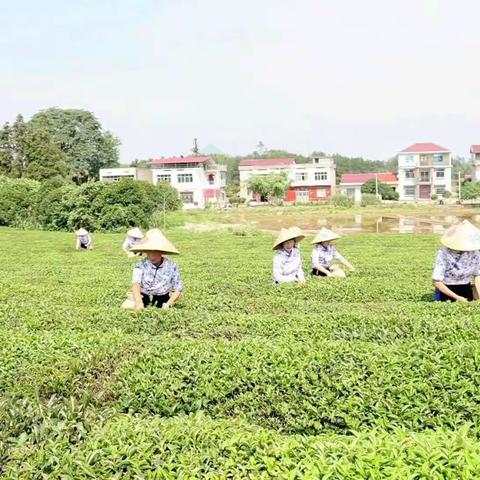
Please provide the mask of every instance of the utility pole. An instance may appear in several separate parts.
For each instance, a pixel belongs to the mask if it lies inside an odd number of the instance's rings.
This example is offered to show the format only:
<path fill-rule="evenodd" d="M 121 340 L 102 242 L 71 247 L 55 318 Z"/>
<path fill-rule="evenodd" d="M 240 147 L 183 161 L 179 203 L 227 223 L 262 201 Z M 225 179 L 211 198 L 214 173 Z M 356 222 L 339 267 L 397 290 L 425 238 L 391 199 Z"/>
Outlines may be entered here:
<path fill-rule="evenodd" d="M 461 182 L 460 175 L 461 177 L 461 172 L 458 172 L 458 199 L 461 200 Z"/>

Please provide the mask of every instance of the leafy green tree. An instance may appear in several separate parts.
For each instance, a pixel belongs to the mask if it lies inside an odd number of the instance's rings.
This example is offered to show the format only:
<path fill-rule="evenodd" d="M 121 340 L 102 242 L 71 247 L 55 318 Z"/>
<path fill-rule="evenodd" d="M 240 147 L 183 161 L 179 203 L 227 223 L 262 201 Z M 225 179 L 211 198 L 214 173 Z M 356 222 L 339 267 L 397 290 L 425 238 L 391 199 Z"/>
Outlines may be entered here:
<path fill-rule="evenodd" d="M 247 188 L 251 192 L 259 194 L 262 197 L 267 198 L 269 202 L 280 202 L 285 196 L 288 190 L 290 183 L 285 172 L 280 174 L 274 174 L 254 176 L 249 179 Z"/>
<path fill-rule="evenodd" d="M 40 129 L 48 131 L 53 141 L 63 154 L 71 177 L 77 183 L 82 183 L 97 177 L 100 168 L 118 166 L 118 149 L 120 142 L 111 132 L 104 131 L 98 119 L 90 112 L 83 110 L 50 108 L 34 115 L 29 123 L 32 129 Z"/>
<path fill-rule="evenodd" d="M 399 196 L 398 192 L 394 191 L 392 187 L 384 182 L 378 181 L 378 192 L 382 199 L 387 200 L 398 200 Z M 368 194 L 376 194 L 376 190 L 377 188 L 375 179 L 371 179 L 364 183 L 361 187 L 361 192 Z"/>
<path fill-rule="evenodd" d="M 461 198 L 467 200 L 480 198 L 480 182 L 465 182 L 462 184 L 461 193 Z M 443 195 L 446 199 L 445 195 Z"/>
<path fill-rule="evenodd" d="M 12 172 L 13 162 L 13 155 L 10 143 L 12 133 L 11 132 L 11 128 L 8 122 L 4 124 L 4 125 L 0 131 L 0 175 L 11 176 Z"/>
<path fill-rule="evenodd" d="M 24 176 L 30 178 L 40 181 L 57 177 L 61 178 L 66 177 L 68 172 L 63 153 L 61 151 L 53 141 L 47 130 L 37 129 L 29 129 L 23 141 L 23 153 L 27 167 Z"/>

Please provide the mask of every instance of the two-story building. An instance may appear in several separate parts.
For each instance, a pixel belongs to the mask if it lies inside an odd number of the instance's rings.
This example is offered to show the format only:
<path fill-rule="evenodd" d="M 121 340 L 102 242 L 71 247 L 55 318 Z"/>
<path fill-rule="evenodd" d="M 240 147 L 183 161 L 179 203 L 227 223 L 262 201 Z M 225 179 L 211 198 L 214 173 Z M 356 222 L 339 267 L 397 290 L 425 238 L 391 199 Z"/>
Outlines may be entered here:
<path fill-rule="evenodd" d="M 258 193 L 248 191 L 248 183 L 250 178 L 254 176 L 285 173 L 290 182 L 290 186 L 284 199 L 285 202 L 298 202 L 319 201 L 326 200 L 335 193 L 335 186 L 336 182 L 335 173 L 335 164 L 331 158 L 314 157 L 310 163 L 296 163 L 294 158 L 283 158 L 249 159 L 242 160 L 239 165 L 240 185 L 240 196 L 244 198 L 259 201 L 266 201 Z"/>
<path fill-rule="evenodd" d="M 340 186 L 340 193 L 348 196 L 354 199 L 355 203 L 360 203 L 362 198 L 361 186 L 369 180 L 376 180 L 391 186 L 394 191 L 398 191 L 398 179 L 396 174 L 391 172 L 370 172 L 368 173 L 346 173 L 341 175 Z"/>
<path fill-rule="evenodd" d="M 151 168 L 122 168 L 100 169 L 100 181 L 111 181 L 123 178 L 129 178 L 137 180 L 144 180 L 155 185 L 161 182 L 166 182 L 172 185 L 178 192 L 183 201 L 184 208 L 204 208 L 209 204 L 224 205 L 226 201 L 225 188 L 226 190 L 227 169 L 226 165 L 218 165 L 208 156 L 175 157 L 154 159 L 150 161 Z"/>
<path fill-rule="evenodd" d="M 473 173 L 472 180 L 475 181 L 480 181 L 480 145 L 472 145 L 470 149 L 471 159 L 473 166 Z"/>
<path fill-rule="evenodd" d="M 151 160 L 152 178 L 154 186 L 159 182 L 166 182 L 172 185 L 178 192 L 184 203 L 184 208 L 205 208 L 209 203 L 213 204 L 222 205 L 226 203 L 226 194 L 225 194 L 227 174 L 227 166 L 216 164 L 212 158 L 208 156 L 191 156 L 187 157 L 179 156 L 181 157 L 161 158 Z"/>
<path fill-rule="evenodd" d="M 441 196 L 445 191 L 452 192 L 452 165 L 451 152 L 447 149 L 441 146 L 431 143 L 416 143 L 402 150 L 398 155 L 398 183 L 399 199 L 404 201 L 409 200 L 429 200 L 433 194 Z"/>

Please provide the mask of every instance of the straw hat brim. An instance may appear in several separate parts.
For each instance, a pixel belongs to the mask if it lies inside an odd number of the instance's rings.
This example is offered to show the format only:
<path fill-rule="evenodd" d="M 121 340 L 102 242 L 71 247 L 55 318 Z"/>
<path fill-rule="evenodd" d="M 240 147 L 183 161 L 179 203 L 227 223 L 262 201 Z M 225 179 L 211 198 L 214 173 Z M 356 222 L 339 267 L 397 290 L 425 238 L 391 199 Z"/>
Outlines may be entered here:
<path fill-rule="evenodd" d="M 141 231 L 138 227 L 135 227 L 126 232 L 128 236 L 138 239 L 143 239 L 144 237 L 143 233 Z"/>
<path fill-rule="evenodd" d="M 138 244 L 131 247 L 129 251 L 134 253 L 141 252 L 146 252 L 157 251 L 165 254 L 169 254 L 178 255 L 179 253 L 178 249 L 162 234 L 160 230 L 156 229 L 153 229 L 148 231 L 144 239 Z"/>
<path fill-rule="evenodd" d="M 305 238 L 305 236 L 298 227 L 292 227 L 288 229 L 282 229 L 279 234 L 273 245 L 272 249 L 275 250 L 279 249 L 283 243 L 289 240 L 294 240 L 295 242 L 299 242 Z"/>
<path fill-rule="evenodd" d="M 81 228 L 74 232 L 78 236 L 88 235 L 88 231 L 82 228 Z"/>
<path fill-rule="evenodd" d="M 312 241 L 311 244 L 316 244 L 321 243 L 327 241 L 332 241 L 340 238 L 340 235 L 330 230 L 324 228 L 318 232 Z"/>
<path fill-rule="evenodd" d="M 468 221 L 463 221 L 462 223 L 450 227 L 441 238 L 441 243 L 446 247 L 452 250 L 461 251 L 473 251 L 480 250 L 480 230 Z"/>

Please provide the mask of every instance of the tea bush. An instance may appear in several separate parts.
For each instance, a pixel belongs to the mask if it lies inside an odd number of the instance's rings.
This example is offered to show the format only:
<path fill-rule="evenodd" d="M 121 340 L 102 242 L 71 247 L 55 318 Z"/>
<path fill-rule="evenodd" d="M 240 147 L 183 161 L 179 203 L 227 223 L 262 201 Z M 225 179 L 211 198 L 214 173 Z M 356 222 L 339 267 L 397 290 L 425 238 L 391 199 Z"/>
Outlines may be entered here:
<path fill-rule="evenodd" d="M 290 479 L 427 478 L 440 479 L 477 478 L 480 467 L 479 339 L 480 319 L 478 304 L 433 304 L 430 276 L 439 239 L 432 235 L 369 235 L 343 237 L 337 242 L 339 250 L 355 265 L 356 271 L 345 279 L 308 278 L 306 285 L 271 285 L 272 237 L 266 234 L 244 235 L 228 230 L 193 233 L 179 227 L 167 233 L 183 254 L 177 258 L 185 287 L 184 299 L 171 310 L 122 311 L 119 307 L 129 287 L 132 269 L 138 259 L 127 258 L 121 250 L 123 234 L 95 234 L 93 251 L 75 251 L 73 234 L 0 229 L 0 459 L 1 478 L 185 478 L 271 478 Z M 306 273 L 309 269 L 310 244 L 300 243 Z"/>

